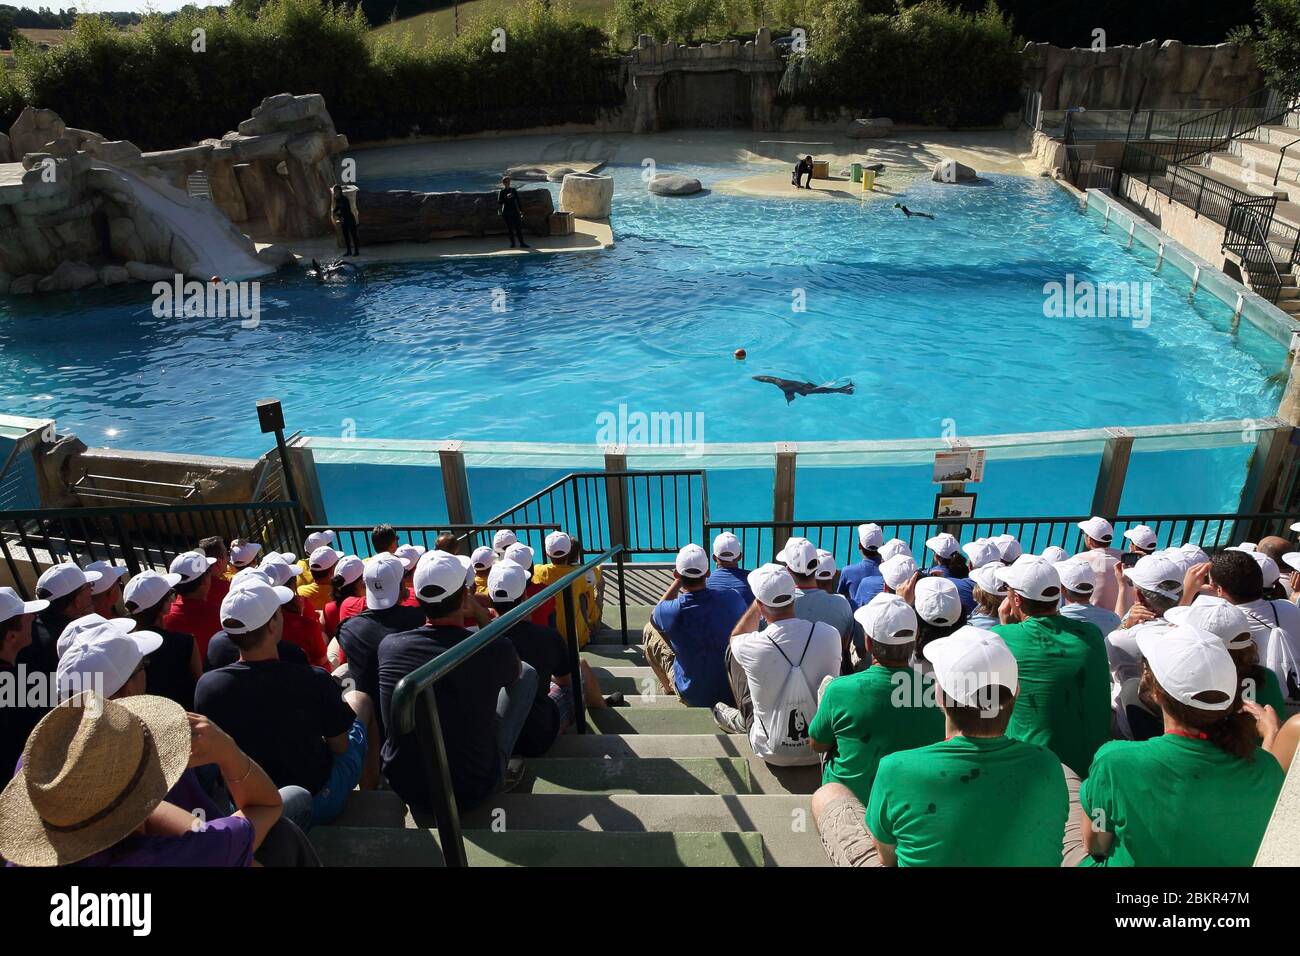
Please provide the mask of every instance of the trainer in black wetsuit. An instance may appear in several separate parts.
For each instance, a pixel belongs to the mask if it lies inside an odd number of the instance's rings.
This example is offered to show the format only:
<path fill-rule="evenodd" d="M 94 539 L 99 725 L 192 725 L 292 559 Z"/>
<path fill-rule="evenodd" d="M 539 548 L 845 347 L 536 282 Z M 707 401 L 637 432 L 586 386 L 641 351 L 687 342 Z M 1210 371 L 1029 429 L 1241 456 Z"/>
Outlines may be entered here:
<path fill-rule="evenodd" d="M 333 216 L 342 231 L 346 246 L 345 255 L 359 255 L 359 244 L 357 230 L 357 223 L 352 210 L 351 204 L 340 186 L 336 185 L 332 187 L 333 205 Z"/>
<path fill-rule="evenodd" d="M 792 183 L 798 188 L 802 188 L 811 189 L 811 181 L 813 170 L 813 157 L 809 155 L 797 162 L 792 179 Z M 803 184 L 801 181 L 806 175 L 806 180 Z"/>
<path fill-rule="evenodd" d="M 506 177 L 501 180 L 502 187 L 498 195 L 498 210 L 505 223 L 510 241 L 511 248 L 515 248 L 517 242 L 519 248 L 530 248 L 524 240 L 522 228 L 522 208 L 518 190 L 512 187 L 510 178 Z"/>

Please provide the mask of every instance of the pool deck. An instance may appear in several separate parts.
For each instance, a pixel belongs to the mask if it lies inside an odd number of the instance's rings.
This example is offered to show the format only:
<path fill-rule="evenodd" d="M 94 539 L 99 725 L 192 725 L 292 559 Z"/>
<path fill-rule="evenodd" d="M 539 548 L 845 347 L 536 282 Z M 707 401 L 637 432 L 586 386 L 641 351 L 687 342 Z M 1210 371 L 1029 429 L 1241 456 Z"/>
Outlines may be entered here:
<path fill-rule="evenodd" d="M 712 190 L 726 194 L 805 201 L 887 200 L 930 171 L 941 158 L 952 158 L 981 172 L 1026 176 L 1038 175 L 1021 131 L 953 132 L 899 129 L 884 139 L 854 140 L 833 131 L 770 132 L 687 130 L 641 135 L 585 133 L 494 136 L 358 148 L 347 154 L 356 159 L 359 181 L 436 173 L 448 170 L 481 170 L 501 174 L 507 167 L 532 165 L 551 170 L 567 165 L 582 171 L 604 164 L 649 165 L 662 172 L 700 165 L 754 164 L 772 167 L 764 172 L 709 184 Z M 366 247 L 356 260 L 359 264 L 600 251 L 614 246 L 614 235 L 609 220 L 577 220 L 575 235 L 563 237 L 529 237 L 532 250 L 511 250 L 503 237 L 462 238 Z M 304 268 L 311 258 L 335 258 L 341 251 L 332 236 L 302 240 L 279 240 L 274 243 L 291 250 Z M 829 161 L 830 178 L 813 181 L 811 190 L 796 189 L 789 183 L 794 160 L 806 154 Z M 865 193 L 840 172 L 854 162 L 885 164 L 874 191 Z M 260 249 L 274 242 L 264 227 L 249 231 Z"/>

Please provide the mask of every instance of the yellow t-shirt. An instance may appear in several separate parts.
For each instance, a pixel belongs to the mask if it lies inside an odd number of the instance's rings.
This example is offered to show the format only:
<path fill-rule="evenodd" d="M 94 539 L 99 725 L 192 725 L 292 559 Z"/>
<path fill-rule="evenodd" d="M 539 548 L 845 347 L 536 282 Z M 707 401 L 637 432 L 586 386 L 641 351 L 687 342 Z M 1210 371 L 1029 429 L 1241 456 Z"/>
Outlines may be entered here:
<path fill-rule="evenodd" d="M 575 629 L 579 647 L 585 646 L 589 638 L 589 621 L 590 609 L 595 603 L 594 591 L 584 576 L 579 578 L 572 586 L 573 596 L 576 613 Z M 574 570 L 572 565 L 543 564 L 535 566 L 533 579 L 536 584 L 549 585 L 559 580 Z M 568 631 L 563 596 L 558 594 L 555 598 L 556 612 L 556 629 L 567 638 Z"/>
<path fill-rule="evenodd" d="M 476 573 L 474 580 L 474 590 L 476 595 L 487 595 L 488 592 L 487 587 L 488 575 L 484 574 Z"/>
<path fill-rule="evenodd" d="M 308 584 L 300 584 L 297 588 L 297 592 L 300 598 L 318 612 L 323 611 L 325 607 L 332 599 L 332 587 L 326 583 L 319 583 L 309 580 Z"/>
<path fill-rule="evenodd" d="M 296 580 L 297 585 L 300 589 L 304 586 L 312 584 L 313 580 L 308 559 L 305 558 L 298 561 L 298 565 L 300 572 Z"/>

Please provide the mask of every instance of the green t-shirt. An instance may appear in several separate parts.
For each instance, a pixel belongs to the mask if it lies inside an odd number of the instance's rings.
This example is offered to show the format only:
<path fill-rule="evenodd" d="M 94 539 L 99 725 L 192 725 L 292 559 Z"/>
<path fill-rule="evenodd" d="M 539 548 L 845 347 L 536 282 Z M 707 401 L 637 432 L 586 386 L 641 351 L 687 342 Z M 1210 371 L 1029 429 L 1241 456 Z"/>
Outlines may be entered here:
<path fill-rule="evenodd" d="M 956 738 L 887 756 L 880 763 L 867 811 L 866 824 L 877 841 L 895 846 L 899 866 L 1060 866 L 1069 799 L 1060 760 L 1047 749 L 1008 738 Z"/>
<path fill-rule="evenodd" d="M 1242 682 L 1244 699 L 1253 700 L 1262 706 L 1272 706 L 1277 714 L 1280 722 L 1284 722 L 1289 718 L 1283 693 L 1276 675 L 1271 668 L 1255 665 L 1247 673 Z"/>
<path fill-rule="evenodd" d="M 1250 866 L 1254 861 L 1285 776 L 1274 756 L 1259 750 L 1252 761 L 1236 757 L 1210 742 L 1169 733 L 1144 741 L 1113 741 L 1100 749 L 1079 792 L 1081 806 L 1093 821 L 1093 829 L 1114 833 L 1114 846 L 1104 862 L 1085 857 L 1082 866 Z"/>
<path fill-rule="evenodd" d="M 828 685 L 809 727 L 809 735 L 819 743 L 835 745 L 824 765 L 822 783 L 838 782 L 849 788 L 865 806 L 868 802 L 880 759 L 892 753 L 930 744 L 943 739 L 945 724 L 943 713 L 934 700 L 933 677 L 922 678 L 911 668 L 890 668 L 875 664 L 864 671 L 837 678 Z"/>
<path fill-rule="evenodd" d="M 1019 623 L 996 626 L 992 630 L 1004 640 L 1017 660 L 1020 687 L 1006 736 L 1046 747 L 1083 779 L 1087 776 L 1096 749 L 1111 738 L 1110 672 L 1104 637 L 1095 625 L 1057 615 L 1033 617 Z"/>

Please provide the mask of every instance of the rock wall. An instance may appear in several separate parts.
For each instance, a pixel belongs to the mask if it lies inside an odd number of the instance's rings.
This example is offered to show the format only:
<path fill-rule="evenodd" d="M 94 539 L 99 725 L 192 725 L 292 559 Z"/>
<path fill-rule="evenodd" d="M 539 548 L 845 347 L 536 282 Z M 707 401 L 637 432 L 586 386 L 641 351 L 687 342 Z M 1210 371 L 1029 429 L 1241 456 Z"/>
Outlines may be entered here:
<path fill-rule="evenodd" d="M 460 192 L 428 193 L 405 190 L 373 191 L 359 190 L 356 194 L 359 241 L 363 244 L 409 241 L 426 242 L 434 239 L 505 234 L 504 224 L 497 212 L 497 194 L 493 192 L 471 193 Z M 519 193 L 525 231 L 537 235 L 548 235 L 550 214 L 554 211 L 551 193 L 545 189 L 521 189 Z"/>
<path fill-rule="evenodd" d="M 329 187 L 336 182 L 335 156 L 347 148 L 347 138 L 337 133 L 320 94 L 297 96 L 285 93 L 266 98 L 236 130 L 189 147 L 145 153 L 128 141 L 113 141 L 95 132 L 70 127 L 53 111 L 25 108 L 6 135 L 0 132 L 0 293 L 73 290 L 134 280 L 148 281 L 183 273 L 193 278 L 243 278 L 269 271 L 293 258 L 284 250 L 272 246 L 260 251 L 233 223 L 264 223 L 268 232 L 280 238 L 312 237 L 331 233 Z M 190 178 L 196 173 L 205 176 L 211 200 L 189 196 Z"/>
<path fill-rule="evenodd" d="M 1042 109 L 1057 110 L 1079 105 L 1088 109 L 1216 109 L 1246 97 L 1268 85 L 1249 47 L 1228 43 L 1211 46 L 1191 46 L 1172 40 L 1162 43 L 1152 40 L 1137 46 L 1114 46 L 1100 52 L 1082 48 L 1064 49 L 1044 43 L 1028 43 L 1024 49 L 1025 89 L 1042 93 Z"/>

